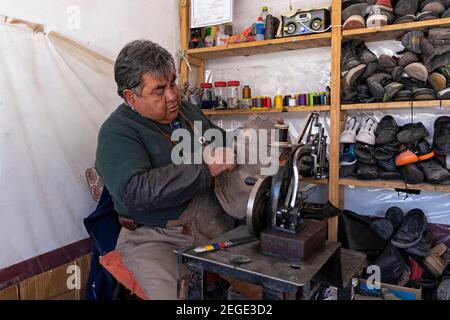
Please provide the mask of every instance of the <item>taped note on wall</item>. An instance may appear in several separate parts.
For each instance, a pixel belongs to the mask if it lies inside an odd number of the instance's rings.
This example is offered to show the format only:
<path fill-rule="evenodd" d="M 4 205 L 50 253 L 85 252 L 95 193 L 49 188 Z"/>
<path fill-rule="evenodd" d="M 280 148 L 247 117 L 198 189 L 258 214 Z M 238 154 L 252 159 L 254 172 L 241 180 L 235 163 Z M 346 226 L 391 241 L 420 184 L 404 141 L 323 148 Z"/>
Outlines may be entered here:
<path fill-rule="evenodd" d="M 191 28 L 196 28 L 200 27 L 216 25 L 232 22 L 233 10 L 233 0 L 191 0 Z"/>

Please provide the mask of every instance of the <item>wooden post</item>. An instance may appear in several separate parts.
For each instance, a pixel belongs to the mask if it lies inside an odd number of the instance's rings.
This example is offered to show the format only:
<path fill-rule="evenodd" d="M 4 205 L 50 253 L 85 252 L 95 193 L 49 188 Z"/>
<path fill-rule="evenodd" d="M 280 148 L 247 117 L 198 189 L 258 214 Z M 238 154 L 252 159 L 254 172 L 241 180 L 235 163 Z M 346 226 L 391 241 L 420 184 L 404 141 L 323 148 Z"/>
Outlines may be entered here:
<path fill-rule="evenodd" d="M 331 121 L 330 132 L 330 148 L 329 152 L 330 156 L 329 163 L 330 163 L 329 186 L 329 200 L 336 206 L 340 207 L 343 205 L 341 195 L 341 188 L 339 184 L 339 164 L 340 142 L 341 119 L 342 118 L 340 107 L 341 81 L 341 54 L 342 38 L 341 15 L 342 5 L 341 0 L 332 0 L 332 24 L 331 65 L 331 106 L 330 117 Z M 332 241 L 336 241 L 338 232 L 338 218 L 329 219 L 328 226 L 328 238 Z"/>
<path fill-rule="evenodd" d="M 188 36 L 189 34 L 189 0 L 180 0 L 180 29 L 181 45 L 180 49 L 182 53 L 185 53 L 188 48 L 188 44 L 189 40 Z M 180 63 L 180 86 L 183 87 L 185 83 L 189 81 L 189 69 L 187 63 L 182 59 Z"/>

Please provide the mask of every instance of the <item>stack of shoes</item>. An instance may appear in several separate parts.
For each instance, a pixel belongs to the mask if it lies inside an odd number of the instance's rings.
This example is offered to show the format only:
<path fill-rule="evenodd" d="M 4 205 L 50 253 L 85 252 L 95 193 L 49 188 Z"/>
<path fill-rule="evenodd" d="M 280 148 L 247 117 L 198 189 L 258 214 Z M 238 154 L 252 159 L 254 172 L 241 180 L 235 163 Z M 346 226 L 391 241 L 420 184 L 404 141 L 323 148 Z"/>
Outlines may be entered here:
<path fill-rule="evenodd" d="M 340 155 L 341 177 L 347 177 L 351 176 L 355 173 L 357 160 L 355 151 L 356 137 L 360 124 L 355 117 L 350 117 L 346 123 L 345 129 L 342 133 L 340 139 L 342 146 L 342 151 Z"/>
<path fill-rule="evenodd" d="M 348 30 L 362 28 L 376 28 L 390 24 L 396 24 L 444 18 L 450 17 L 449 1 L 443 0 L 352 0 L 344 0 L 342 8 L 343 9 L 342 16 L 343 29 Z"/>
<path fill-rule="evenodd" d="M 388 115 L 381 119 L 376 131 L 376 145 L 374 158 L 376 159 L 379 168 L 380 178 L 384 180 L 397 180 L 402 178 L 395 164 L 394 159 L 400 148 L 400 143 L 397 138 L 399 127 L 393 117 Z"/>
<path fill-rule="evenodd" d="M 357 41 L 348 42 L 343 45 L 342 70 L 343 87 L 341 99 L 343 103 L 358 103 L 423 100 L 450 99 L 450 28 L 431 28 L 426 35 L 423 31 L 416 30 L 408 32 L 400 39 L 405 49 L 392 56 L 383 54 L 378 57 L 366 47 L 364 43 Z"/>
<path fill-rule="evenodd" d="M 355 138 L 356 141 L 355 150 L 358 165 L 357 168 L 356 176 L 358 179 L 367 180 L 378 179 L 379 175 L 377 166 L 375 158 L 374 159 L 376 138 L 375 133 L 378 124 L 376 120 L 371 117 L 366 117 L 362 123 L 361 128 Z"/>

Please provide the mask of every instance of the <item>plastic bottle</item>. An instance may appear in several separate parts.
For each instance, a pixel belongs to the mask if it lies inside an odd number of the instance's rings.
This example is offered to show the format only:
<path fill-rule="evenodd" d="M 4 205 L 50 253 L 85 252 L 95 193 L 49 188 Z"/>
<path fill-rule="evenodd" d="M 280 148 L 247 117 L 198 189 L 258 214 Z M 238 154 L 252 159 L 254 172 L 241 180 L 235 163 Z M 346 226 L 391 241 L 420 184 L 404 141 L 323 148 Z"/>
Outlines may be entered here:
<path fill-rule="evenodd" d="M 264 24 L 266 27 L 266 19 L 269 14 L 268 9 L 269 9 L 268 6 L 264 6 L 263 5 L 262 10 L 260 17 L 261 17 Z"/>
<path fill-rule="evenodd" d="M 255 26 L 256 40 L 257 41 L 259 41 L 264 40 L 265 28 L 265 26 L 262 17 L 260 17 L 259 16 L 258 21 Z"/>

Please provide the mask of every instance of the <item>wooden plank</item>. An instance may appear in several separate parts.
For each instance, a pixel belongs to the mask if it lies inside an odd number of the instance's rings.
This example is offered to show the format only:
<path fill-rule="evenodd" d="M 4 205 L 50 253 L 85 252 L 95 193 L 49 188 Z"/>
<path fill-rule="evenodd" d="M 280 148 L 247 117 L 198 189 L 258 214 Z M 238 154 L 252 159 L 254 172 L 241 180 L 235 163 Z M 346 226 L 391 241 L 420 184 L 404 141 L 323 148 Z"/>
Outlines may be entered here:
<path fill-rule="evenodd" d="M 70 275 L 67 271 L 69 266 L 76 264 L 74 263 L 69 263 L 34 277 L 21 282 L 19 285 L 20 295 L 20 300 L 49 300 L 65 294 L 70 291 L 67 285 L 67 281 Z"/>
<path fill-rule="evenodd" d="M 419 21 L 410 23 L 396 24 L 384 26 L 379 28 L 374 28 L 372 29 L 366 28 L 342 31 L 344 32 L 342 34 L 344 41 L 353 40 L 360 40 L 368 42 L 375 41 L 392 40 L 396 40 L 400 38 L 407 32 L 411 30 L 416 30 L 427 29 L 431 27 L 441 27 L 450 25 L 450 18 L 443 18 L 445 19 L 440 19 L 424 21 Z"/>
<path fill-rule="evenodd" d="M 19 300 L 19 289 L 17 285 L 16 285 L 9 287 L 0 291 L 0 301 L 3 300 Z"/>
<path fill-rule="evenodd" d="M 189 31 L 189 0 L 180 0 L 180 32 L 181 42 L 180 49 L 182 53 L 186 52 L 188 49 L 189 37 L 188 39 Z M 187 63 L 182 59 L 180 63 L 180 78 L 179 82 L 181 87 L 183 87 L 185 83 L 189 81 L 189 69 Z"/>
<path fill-rule="evenodd" d="M 345 104 L 341 105 L 341 110 L 364 110 L 364 109 L 368 110 L 373 109 L 373 110 L 386 109 L 407 108 L 410 108 L 413 102 L 409 101 L 399 101 L 401 102 L 376 103 L 354 104 Z"/>
<path fill-rule="evenodd" d="M 289 107 L 281 109 L 277 109 L 273 108 L 270 109 L 266 108 L 248 109 L 226 110 L 203 110 L 203 113 L 208 116 L 221 116 L 244 115 L 254 114 L 277 113 L 282 113 L 286 112 L 290 113 L 311 112 L 323 112 L 330 111 L 330 106 L 308 106 L 306 107 Z"/>
<path fill-rule="evenodd" d="M 268 40 L 218 46 L 205 48 L 190 49 L 186 51 L 190 56 L 205 59 L 210 59 L 230 57 L 272 53 L 277 52 L 312 48 L 323 47 L 329 47 L 331 42 L 331 33 L 329 32 L 316 34 L 304 35 L 295 37 L 281 38 Z"/>
<path fill-rule="evenodd" d="M 436 107 L 440 107 L 441 105 L 441 101 L 439 100 L 431 100 L 427 101 L 413 101 L 412 104 L 414 108 L 421 108 Z"/>
<path fill-rule="evenodd" d="M 75 264 L 80 267 L 81 277 L 81 290 L 85 289 L 87 284 L 90 268 L 91 261 L 92 257 L 92 253 L 88 255 L 84 256 L 75 260 Z"/>
<path fill-rule="evenodd" d="M 305 178 L 300 178 L 300 182 L 306 184 L 312 184 L 323 185 L 327 185 L 329 184 L 329 180 L 327 179 L 323 179 Z"/>
<path fill-rule="evenodd" d="M 340 179 L 339 184 L 343 186 L 369 187 L 380 188 L 402 189 L 406 189 L 406 188 L 414 190 L 432 191 L 437 192 L 450 192 L 450 185 L 421 184 L 411 185 L 413 184 L 406 184 L 402 181 L 398 180 L 393 181 L 379 180 L 368 180 L 346 179 Z"/>

